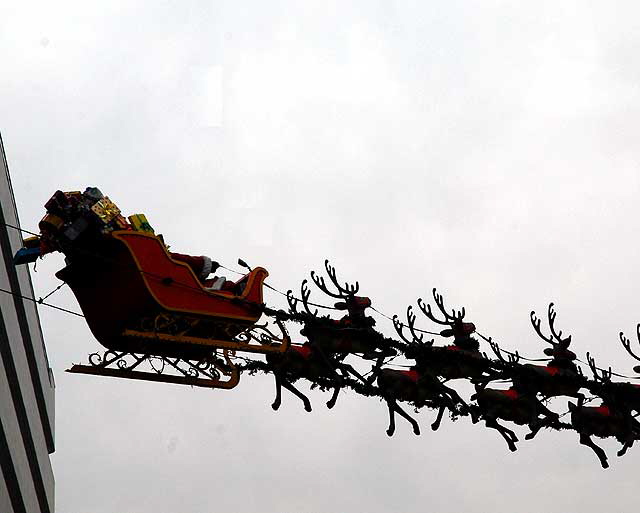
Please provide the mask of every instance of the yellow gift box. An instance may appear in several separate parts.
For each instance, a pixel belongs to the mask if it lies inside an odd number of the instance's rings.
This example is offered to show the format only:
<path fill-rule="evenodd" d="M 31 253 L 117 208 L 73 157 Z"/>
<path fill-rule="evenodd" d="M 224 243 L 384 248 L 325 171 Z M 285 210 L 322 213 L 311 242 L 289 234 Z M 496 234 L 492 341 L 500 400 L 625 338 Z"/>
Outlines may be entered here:
<path fill-rule="evenodd" d="M 132 226 L 134 230 L 139 231 L 145 232 L 154 233 L 154 230 L 148 222 L 147 217 L 143 214 L 135 214 L 127 217 Z"/>

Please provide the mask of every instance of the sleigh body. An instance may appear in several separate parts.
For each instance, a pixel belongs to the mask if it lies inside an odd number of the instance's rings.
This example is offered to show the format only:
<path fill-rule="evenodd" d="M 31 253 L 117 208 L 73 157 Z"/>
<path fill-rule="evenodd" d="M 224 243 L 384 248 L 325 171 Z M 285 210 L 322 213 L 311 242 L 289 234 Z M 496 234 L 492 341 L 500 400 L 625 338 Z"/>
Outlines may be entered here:
<path fill-rule="evenodd" d="M 76 297 L 93 335 L 102 345 L 111 350 L 162 356 L 196 359 L 209 355 L 214 348 L 241 350 L 256 352 L 275 352 L 287 349 L 279 345 L 251 344 L 250 338 L 241 336 L 258 321 L 262 312 L 262 285 L 269 272 L 262 268 L 256 268 L 236 282 L 232 291 L 212 291 L 204 288 L 188 265 L 172 259 L 161 240 L 153 234 L 123 229 L 74 248 L 67 254 L 68 266 L 57 273 L 57 277 L 68 283 Z"/>

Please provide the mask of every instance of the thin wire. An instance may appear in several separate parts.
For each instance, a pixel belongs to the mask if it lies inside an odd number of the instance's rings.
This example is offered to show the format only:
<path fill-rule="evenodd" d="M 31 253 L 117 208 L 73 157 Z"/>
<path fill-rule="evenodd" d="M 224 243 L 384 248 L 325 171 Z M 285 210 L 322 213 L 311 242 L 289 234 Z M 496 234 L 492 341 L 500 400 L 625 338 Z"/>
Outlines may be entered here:
<path fill-rule="evenodd" d="M 237 274 L 242 275 L 246 274 L 246 273 L 229 268 L 221 264 L 218 264 L 218 267 L 222 268 L 229 271 Z"/>
<path fill-rule="evenodd" d="M 34 236 L 39 236 L 39 234 L 20 228 L 6 223 L 2 223 L 3 225 L 14 229 L 18 231 L 24 232 Z"/>
<path fill-rule="evenodd" d="M 68 283 L 64 282 L 62 284 L 57 287 L 43 298 L 44 297 L 40 297 L 38 300 L 39 303 L 42 303 L 44 299 L 46 299 L 52 295 L 63 287 Z"/>
<path fill-rule="evenodd" d="M 80 317 L 84 318 L 84 315 L 52 304 L 39 300 L 16 293 L 12 291 L 1 288 L 0 287 L 0 291 L 4 292 L 13 296 L 17 297 L 34 302 L 34 303 L 42 305 L 71 314 Z"/>

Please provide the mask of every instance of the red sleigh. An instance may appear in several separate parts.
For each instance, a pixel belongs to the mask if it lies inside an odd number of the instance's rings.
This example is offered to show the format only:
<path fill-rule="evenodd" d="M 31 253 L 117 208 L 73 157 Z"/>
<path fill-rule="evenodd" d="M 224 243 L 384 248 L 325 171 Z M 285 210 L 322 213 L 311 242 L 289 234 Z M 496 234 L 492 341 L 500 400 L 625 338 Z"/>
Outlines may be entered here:
<path fill-rule="evenodd" d="M 72 252 L 69 265 L 57 273 L 57 277 L 68 283 L 78 301 L 92 333 L 101 344 L 111 350 L 196 359 L 209 354 L 213 348 L 229 349 L 261 353 L 286 351 L 288 344 L 262 344 L 260 338 L 246 333 L 259 319 L 262 313 L 262 286 L 269 272 L 260 267 L 254 269 L 234 284 L 233 291 L 212 291 L 204 288 L 188 265 L 172 259 L 161 240 L 156 235 L 134 231 L 115 231 L 110 236 L 101 238 L 91 250 L 77 249 Z"/>
<path fill-rule="evenodd" d="M 262 353 L 284 352 L 289 348 L 290 340 L 281 320 L 276 319 L 281 335 L 274 334 L 266 325 L 256 324 L 265 310 L 262 293 L 267 271 L 260 267 L 252 270 L 235 283 L 225 281 L 223 290 L 212 290 L 204 287 L 187 264 L 173 259 L 161 237 L 154 234 L 144 215 L 135 213 L 126 220 L 117 206 L 96 187 L 88 187 L 85 191 L 55 192 L 45 205 L 47 213 L 39 223 L 40 235 L 24 240 L 24 246 L 14 257 L 15 266 L 32 262 L 49 253 L 59 251 L 65 255 L 66 266 L 55 275 L 68 284 L 75 295 L 89 327 L 95 337 L 107 350 L 89 355 L 90 365 L 73 365 L 70 372 L 175 383 L 214 388 L 233 388 L 239 381 L 239 371 L 230 359 L 235 351 Z"/>
<path fill-rule="evenodd" d="M 109 350 L 101 357 L 97 352 L 90 356 L 90 365 L 73 365 L 69 372 L 171 383 L 212 388 L 233 388 L 239 383 L 239 372 L 229 359 L 229 352 L 238 350 L 258 353 L 283 352 L 289 348 L 290 340 L 282 324 L 278 323 L 282 333 L 280 338 L 263 326 L 255 325 L 263 313 L 262 287 L 268 273 L 263 267 L 255 268 L 236 282 L 230 291 L 214 291 L 205 289 L 187 264 L 173 260 L 160 239 L 152 234 L 134 231 L 116 231 L 107 236 L 95 239 L 91 245 L 73 248 L 66 253 L 69 264 L 55 275 L 70 286 L 78 301 L 93 336 Z M 141 363 L 150 364 L 153 370 L 148 372 L 139 371 Z M 217 349 L 223 349 L 224 362 L 217 357 Z"/>

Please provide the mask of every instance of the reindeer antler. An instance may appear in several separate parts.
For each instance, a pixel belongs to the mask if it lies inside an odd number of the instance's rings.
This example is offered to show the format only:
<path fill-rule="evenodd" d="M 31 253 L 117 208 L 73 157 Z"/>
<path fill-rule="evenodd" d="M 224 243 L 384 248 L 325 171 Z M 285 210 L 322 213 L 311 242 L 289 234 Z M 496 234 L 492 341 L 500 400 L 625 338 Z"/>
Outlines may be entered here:
<path fill-rule="evenodd" d="M 631 344 L 630 340 L 626 337 L 622 331 L 619 334 L 622 344 L 626 351 L 636 360 L 640 361 L 640 357 L 634 353 L 631 349 Z M 637 338 L 640 343 L 640 324 L 636 326 Z M 635 366 L 633 371 L 640 372 L 640 366 Z"/>
<path fill-rule="evenodd" d="M 333 292 L 328 289 L 323 276 L 319 276 L 313 271 L 311 271 L 311 277 L 314 282 L 325 294 L 338 299 L 343 299 L 355 296 L 359 289 L 359 284 L 356 280 L 355 286 L 346 282 L 344 287 L 339 283 L 336 277 L 336 271 L 334 267 L 330 265 L 327 258 L 324 265 L 328 276 L 338 291 L 338 293 Z"/>
<path fill-rule="evenodd" d="M 586 354 L 588 364 L 591 370 L 595 380 L 604 383 L 609 383 L 612 375 L 612 370 L 610 366 L 607 370 L 601 369 L 600 374 L 593 358 L 588 351 Z"/>
<path fill-rule="evenodd" d="M 411 345 L 420 344 L 425 344 L 429 346 L 433 345 L 433 340 L 425 342 L 424 340 L 424 334 L 416 334 L 415 324 L 416 316 L 413 312 L 413 308 L 411 305 L 407 307 L 407 326 L 412 336 L 412 340 L 409 340 L 404 334 L 403 328 L 406 326 L 398 320 L 398 316 L 395 314 L 392 320 L 396 331 L 403 341 Z"/>
<path fill-rule="evenodd" d="M 317 308 L 313 313 L 309 307 L 308 300 L 310 296 L 311 292 L 307 285 L 308 281 L 304 279 L 301 285 L 301 292 L 302 302 L 305 309 L 308 314 L 315 317 L 318 312 Z"/>
<path fill-rule="evenodd" d="M 555 348 L 557 345 L 561 349 L 566 349 L 569 347 L 571 340 L 571 335 L 563 339 L 562 336 L 562 331 L 556 331 L 555 326 L 556 313 L 554 309 L 554 303 L 550 303 L 548 310 L 548 321 L 551 334 L 550 336 L 545 336 L 542 332 L 540 326 L 542 321 L 536 316 L 535 311 L 531 311 L 530 316 L 531 322 L 536 333 L 546 342 L 550 344 Z"/>
<path fill-rule="evenodd" d="M 299 300 L 293 296 L 293 293 L 291 289 L 289 289 L 286 294 L 286 298 L 289 306 L 290 311 L 293 315 L 298 313 L 297 306 Z"/>
<path fill-rule="evenodd" d="M 420 297 L 417 301 L 419 307 L 426 316 L 435 323 L 443 325 L 450 325 L 458 321 L 462 321 L 465 315 L 465 307 L 457 311 L 453 308 L 451 314 L 449 314 L 444 306 L 443 296 L 437 292 L 436 288 L 433 288 L 432 292 L 435 303 L 445 318 L 442 320 L 436 318 L 432 311 L 430 304 L 424 302 Z"/>
<path fill-rule="evenodd" d="M 503 363 L 512 365 L 517 363 L 520 359 L 520 355 L 517 351 L 514 353 L 510 353 L 507 359 L 504 358 L 502 352 L 497 343 L 493 341 L 491 337 L 489 337 L 488 342 L 492 350 L 499 360 Z"/>

